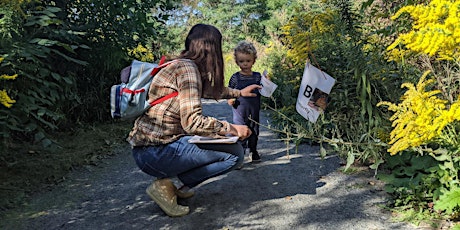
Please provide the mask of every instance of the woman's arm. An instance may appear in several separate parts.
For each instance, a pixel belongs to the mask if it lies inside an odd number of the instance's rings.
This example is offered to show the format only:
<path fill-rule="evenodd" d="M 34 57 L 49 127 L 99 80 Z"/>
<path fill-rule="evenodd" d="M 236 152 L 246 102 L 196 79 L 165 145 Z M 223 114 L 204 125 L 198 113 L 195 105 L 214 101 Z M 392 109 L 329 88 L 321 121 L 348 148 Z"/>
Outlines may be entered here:
<path fill-rule="evenodd" d="M 223 126 L 228 125 L 227 127 L 217 134 L 225 136 L 226 135 L 238 136 L 241 140 L 248 138 L 252 133 L 248 126 L 244 125 L 239 125 L 227 123 Z"/>
<path fill-rule="evenodd" d="M 245 88 L 240 90 L 234 89 L 228 87 L 224 87 L 222 95 L 222 98 L 225 99 L 237 98 L 241 96 L 248 97 L 254 97 L 258 95 L 254 93 L 251 92 L 255 89 L 259 89 L 263 88 L 259 85 L 254 85 L 256 84 L 248 86 Z"/>

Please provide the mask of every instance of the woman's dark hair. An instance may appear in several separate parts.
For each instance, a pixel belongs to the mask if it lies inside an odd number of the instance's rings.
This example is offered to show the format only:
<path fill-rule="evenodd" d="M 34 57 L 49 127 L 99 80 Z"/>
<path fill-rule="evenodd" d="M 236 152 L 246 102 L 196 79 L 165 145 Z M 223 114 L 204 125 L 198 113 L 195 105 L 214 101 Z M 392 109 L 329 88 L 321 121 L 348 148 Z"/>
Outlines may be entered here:
<path fill-rule="evenodd" d="M 222 51 L 222 35 L 216 27 L 204 24 L 196 24 L 190 30 L 185 41 L 185 48 L 178 57 L 193 60 L 196 64 L 200 72 L 203 88 L 203 97 L 211 97 L 215 99 L 220 99 L 224 85 L 224 67 Z"/>

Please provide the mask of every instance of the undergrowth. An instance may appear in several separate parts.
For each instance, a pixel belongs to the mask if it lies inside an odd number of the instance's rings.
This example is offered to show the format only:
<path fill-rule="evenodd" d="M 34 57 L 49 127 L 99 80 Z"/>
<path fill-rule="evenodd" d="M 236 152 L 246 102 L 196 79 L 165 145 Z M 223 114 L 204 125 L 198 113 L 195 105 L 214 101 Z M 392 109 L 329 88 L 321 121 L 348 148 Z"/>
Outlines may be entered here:
<path fill-rule="evenodd" d="M 20 206 L 28 201 L 34 194 L 49 190 L 52 186 L 65 180 L 67 175 L 72 171 L 85 165 L 97 165 L 104 159 L 108 158 L 120 151 L 127 148 L 128 143 L 124 140 L 131 127 L 131 122 L 111 122 L 113 123 L 100 124 L 89 126 L 80 127 L 71 132 L 61 133 L 56 134 L 54 138 L 56 144 L 51 148 L 42 148 L 37 145 L 27 145 L 23 144 L 19 145 L 12 144 L 8 149 L 3 149 L 0 160 L 0 217 L 9 210 Z"/>

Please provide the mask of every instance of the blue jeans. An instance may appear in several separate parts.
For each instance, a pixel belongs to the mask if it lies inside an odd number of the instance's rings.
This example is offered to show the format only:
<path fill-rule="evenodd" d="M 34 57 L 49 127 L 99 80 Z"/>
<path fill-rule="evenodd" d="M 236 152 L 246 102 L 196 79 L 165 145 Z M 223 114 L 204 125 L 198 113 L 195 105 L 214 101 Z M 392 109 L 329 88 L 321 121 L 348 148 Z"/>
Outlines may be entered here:
<path fill-rule="evenodd" d="M 244 158 L 244 150 L 240 143 L 230 144 L 191 144 L 187 142 L 192 136 L 185 136 L 174 142 L 165 145 L 151 146 L 134 147 L 132 153 L 138 167 L 144 172 L 152 176 L 159 178 L 169 178 L 177 176 L 183 184 L 191 188 L 210 178 L 224 174 L 242 165 Z"/>

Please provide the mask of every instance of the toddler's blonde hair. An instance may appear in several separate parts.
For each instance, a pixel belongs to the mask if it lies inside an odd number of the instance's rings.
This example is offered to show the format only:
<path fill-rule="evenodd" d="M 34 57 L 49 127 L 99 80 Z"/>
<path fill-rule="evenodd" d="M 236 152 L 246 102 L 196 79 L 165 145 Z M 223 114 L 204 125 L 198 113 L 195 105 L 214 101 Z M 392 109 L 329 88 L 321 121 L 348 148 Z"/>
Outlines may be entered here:
<path fill-rule="evenodd" d="M 234 57 L 236 61 L 236 54 L 239 53 L 249 54 L 253 55 L 254 59 L 257 59 L 257 51 L 255 47 L 252 43 L 245 41 L 240 41 L 237 45 L 234 50 Z"/>

